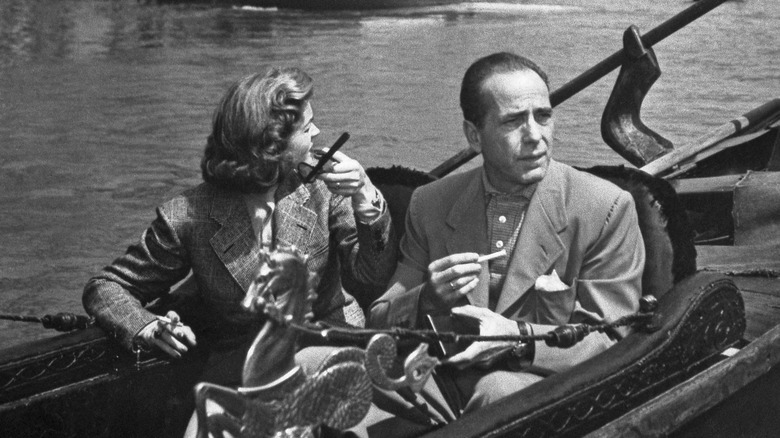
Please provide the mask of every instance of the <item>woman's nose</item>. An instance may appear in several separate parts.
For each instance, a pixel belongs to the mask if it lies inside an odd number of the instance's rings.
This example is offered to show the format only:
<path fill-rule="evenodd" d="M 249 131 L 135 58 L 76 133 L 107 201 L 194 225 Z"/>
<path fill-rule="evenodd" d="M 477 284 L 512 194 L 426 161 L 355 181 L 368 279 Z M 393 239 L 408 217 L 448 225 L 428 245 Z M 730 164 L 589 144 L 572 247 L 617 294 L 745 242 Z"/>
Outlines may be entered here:
<path fill-rule="evenodd" d="M 319 128 L 314 124 L 312 124 L 311 129 L 311 137 L 313 137 L 317 136 L 320 132 Z"/>

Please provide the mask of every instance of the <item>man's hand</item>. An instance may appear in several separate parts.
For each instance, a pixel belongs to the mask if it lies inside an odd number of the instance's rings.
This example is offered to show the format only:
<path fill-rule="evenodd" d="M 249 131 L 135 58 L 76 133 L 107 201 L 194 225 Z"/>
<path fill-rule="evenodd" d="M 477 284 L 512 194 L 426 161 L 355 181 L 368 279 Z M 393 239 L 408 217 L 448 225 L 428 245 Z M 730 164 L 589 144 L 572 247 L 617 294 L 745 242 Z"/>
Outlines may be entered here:
<path fill-rule="evenodd" d="M 478 282 L 480 272 L 482 267 L 477 261 L 479 255 L 476 253 L 459 253 L 450 255 L 434 261 L 428 266 L 430 277 L 429 284 L 430 288 L 440 300 L 444 302 L 448 307 L 454 306 L 458 299 L 474 290 Z"/>
<path fill-rule="evenodd" d="M 161 317 L 147 325 L 139 331 L 136 337 L 139 341 L 150 347 L 154 347 L 175 358 L 179 358 L 188 351 L 188 346 L 193 348 L 196 344 L 196 338 L 191 328 L 181 323 L 179 315 L 173 311 L 169 311 L 164 319 Z"/>
<path fill-rule="evenodd" d="M 504 353 L 513 347 L 513 343 L 509 341 L 492 341 L 486 342 L 481 341 L 473 343 L 465 350 L 449 358 L 448 362 L 461 368 L 473 365 L 485 368 L 490 368 L 500 359 L 504 357 Z M 471 305 L 451 309 L 452 314 L 478 319 L 479 323 L 481 336 L 520 335 L 516 321 L 504 317 L 488 309 Z"/>

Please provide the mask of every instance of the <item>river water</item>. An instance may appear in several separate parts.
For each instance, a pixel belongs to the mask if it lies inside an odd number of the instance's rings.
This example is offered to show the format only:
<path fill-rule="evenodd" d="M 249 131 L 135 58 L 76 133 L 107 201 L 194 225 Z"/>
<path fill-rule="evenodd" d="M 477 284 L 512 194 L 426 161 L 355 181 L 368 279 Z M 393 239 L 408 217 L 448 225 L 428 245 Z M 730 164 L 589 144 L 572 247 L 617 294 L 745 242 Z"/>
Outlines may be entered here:
<path fill-rule="evenodd" d="M 574 0 L 465 3 L 442 7 L 375 12 L 311 12 L 160 4 L 134 0 L 0 0 L 0 309 L 0 313 L 40 316 L 61 311 L 83 313 L 80 294 L 87 279 L 125 250 L 153 218 L 153 208 L 168 197 L 200 181 L 199 162 L 215 104 L 230 82 L 271 65 L 298 65 L 310 73 L 316 82 L 314 106 L 321 144 L 331 144 L 343 130 L 353 134 L 344 150 L 367 167 L 401 165 L 428 171 L 465 147 L 458 104 L 459 83 L 466 68 L 476 58 L 498 50 L 517 51 L 535 60 L 549 72 L 553 90 L 620 48 L 622 32 L 633 23 L 644 33 L 693 3 L 687 0 Z M 654 47 L 663 73 L 645 100 L 642 120 L 678 145 L 682 144 L 780 94 L 779 46 L 780 4 L 777 0 L 749 0 L 725 3 Z M 624 162 L 600 140 L 599 119 L 615 77 L 615 72 L 556 108 L 555 157 L 574 166 Z M 55 335 L 36 324 L 0 321 L 0 347 Z M 465 167 L 479 165 L 478 157 Z"/>

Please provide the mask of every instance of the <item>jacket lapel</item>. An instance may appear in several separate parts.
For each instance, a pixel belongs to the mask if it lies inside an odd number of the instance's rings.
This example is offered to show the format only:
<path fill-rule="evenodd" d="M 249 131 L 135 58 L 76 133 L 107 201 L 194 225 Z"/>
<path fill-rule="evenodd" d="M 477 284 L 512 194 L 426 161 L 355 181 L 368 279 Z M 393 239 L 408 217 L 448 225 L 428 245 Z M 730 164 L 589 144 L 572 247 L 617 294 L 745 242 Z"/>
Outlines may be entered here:
<path fill-rule="evenodd" d="M 258 265 L 257 261 L 262 247 L 258 243 L 253 230 L 250 218 L 245 205 L 241 197 L 224 191 L 219 191 L 212 201 L 211 218 L 223 226 L 210 239 L 211 245 L 216 254 L 242 289 L 247 290 L 253 279 Z"/>
<path fill-rule="evenodd" d="M 281 184 L 276 194 L 276 208 L 274 212 L 274 247 L 284 246 L 289 247 L 293 246 L 306 251 L 317 222 L 317 213 L 305 205 L 311 196 L 308 188 L 303 184 L 299 184 L 297 178 L 289 177 Z"/>
<path fill-rule="evenodd" d="M 547 173 L 540 183 L 529 204 L 521 228 L 508 268 L 507 275 L 495 311 L 502 314 L 524 296 L 540 275 L 546 274 L 563 251 L 565 247 L 559 235 L 567 226 L 567 219 L 562 191 L 562 173 L 556 162 L 551 161 Z"/>
<path fill-rule="evenodd" d="M 489 245 L 486 224 L 485 199 L 484 190 L 481 180 L 481 170 L 477 169 L 472 172 L 471 178 L 463 193 L 453 205 L 446 219 L 446 224 L 451 228 L 452 232 L 445 244 L 449 254 L 468 252 L 487 253 Z M 476 289 L 467 295 L 469 302 L 475 306 L 488 307 L 489 279 L 488 262 L 484 262 Z"/>

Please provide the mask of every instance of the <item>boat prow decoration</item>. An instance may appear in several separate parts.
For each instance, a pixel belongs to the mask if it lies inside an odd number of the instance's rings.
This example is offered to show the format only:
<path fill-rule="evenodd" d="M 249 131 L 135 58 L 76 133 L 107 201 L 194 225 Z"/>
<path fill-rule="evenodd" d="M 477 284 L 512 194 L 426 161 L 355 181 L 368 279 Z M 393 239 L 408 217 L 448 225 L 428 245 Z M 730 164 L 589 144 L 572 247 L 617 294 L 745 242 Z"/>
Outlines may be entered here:
<path fill-rule="evenodd" d="M 307 375 L 295 361 L 298 331 L 288 329 L 291 322 L 303 323 L 311 318 L 311 305 L 315 298 L 313 275 L 305 266 L 305 257 L 292 248 L 282 248 L 263 255 L 264 260 L 242 303 L 243 307 L 266 320 L 249 349 L 244 363 L 241 386 L 237 389 L 209 383 L 200 383 L 195 386 L 195 400 L 199 437 L 220 436 L 227 432 L 235 436 L 268 437 L 279 436 L 311 436 L 322 427 L 338 430 L 352 427 L 364 417 L 371 403 L 372 388 L 362 360 L 363 352 L 357 349 L 342 349 L 335 353 L 313 374 Z M 208 402 L 216 404 L 220 409 L 209 409 Z"/>

